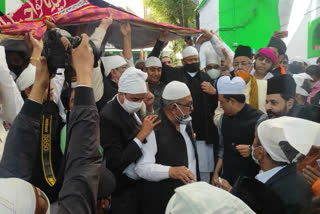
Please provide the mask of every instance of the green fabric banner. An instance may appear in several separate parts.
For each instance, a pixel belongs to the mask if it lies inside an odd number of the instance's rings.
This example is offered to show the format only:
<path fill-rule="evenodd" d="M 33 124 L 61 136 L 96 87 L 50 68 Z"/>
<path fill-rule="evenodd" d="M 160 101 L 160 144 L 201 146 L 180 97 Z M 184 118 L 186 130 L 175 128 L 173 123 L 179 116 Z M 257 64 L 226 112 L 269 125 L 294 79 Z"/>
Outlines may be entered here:
<path fill-rule="evenodd" d="M 1 0 L 0 3 L 0 11 L 4 14 L 6 14 L 6 0 Z"/>
<path fill-rule="evenodd" d="M 234 50 L 238 45 L 248 45 L 256 51 L 262 47 L 266 47 L 270 38 L 275 30 L 280 30 L 280 24 L 278 12 L 278 0 L 240 0 L 242 1 L 234 0 L 219 0 L 219 34 L 222 39 Z"/>
<path fill-rule="evenodd" d="M 307 52 L 307 56 L 308 58 L 317 57 L 320 55 L 320 36 L 319 38 L 320 32 L 320 18 L 316 18 L 308 23 L 308 39 Z"/>

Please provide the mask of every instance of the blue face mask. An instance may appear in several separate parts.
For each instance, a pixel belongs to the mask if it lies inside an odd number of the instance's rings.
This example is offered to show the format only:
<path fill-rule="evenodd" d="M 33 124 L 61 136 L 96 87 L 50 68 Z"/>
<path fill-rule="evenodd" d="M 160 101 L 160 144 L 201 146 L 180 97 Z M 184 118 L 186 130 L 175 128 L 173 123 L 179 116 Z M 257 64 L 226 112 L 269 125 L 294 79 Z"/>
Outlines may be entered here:
<path fill-rule="evenodd" d="M 260 165 L 258 160 L 254 157 L 254 150 L 260 147 L 261 146 L 259 146 L 255 148 L 252 146 L 251 147 L 251 156 L 254 161 L 257 165 Z"/>

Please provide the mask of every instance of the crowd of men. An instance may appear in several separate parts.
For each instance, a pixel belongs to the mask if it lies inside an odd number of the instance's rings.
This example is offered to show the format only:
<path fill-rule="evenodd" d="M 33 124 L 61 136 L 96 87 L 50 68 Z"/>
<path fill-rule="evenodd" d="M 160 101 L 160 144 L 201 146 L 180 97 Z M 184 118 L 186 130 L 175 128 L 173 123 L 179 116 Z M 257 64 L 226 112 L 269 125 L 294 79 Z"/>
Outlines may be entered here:
<path fill-rule="evenodd" d="M 62 35 L 60 42 L 63 50 L 60 54 L 66 58 L 65 67 L 52 69 L 55 63 L 42 55 L 49 38 L 35 39 L 32 31 L 25 35 L 24 41 L 4 39 L 0 43 L 0 213 L 107 213 L 118 214 L 243 213 L 320 213 L 320 63 L 310 65 L 300 60 L 290 62 L 286 53 L 286 46 L 279 32 L 275 32 L 268 44 L 255 52 L 251 47 L 239 44 L 234 53 L 217 34 L 205 29 L 197 39 L 185 38 L 186 44 L 182 52 L 181 66 L 175 66 L 170 56 L 162 55 L 162 51 L 168 42 L 168 31 L 161 32 L 152 51 L 147 58 L 134 62 L 131 47 L 132 36 L 130 23 L 120 23 L 120 30 L 123 41 L 123 51 L 121 55 L 99 55 L 98 60 L 94 50 L 104 49 L 108 30 L 113 21 L 111 17 L 103 20 L 91 35 L 79 34 L 80 28 L 65 30 L 57 28 L 47 20 L 48 29 Z M 70 36 L 81 36 L 81 43 L 74 49 L 70 41 Z"/>

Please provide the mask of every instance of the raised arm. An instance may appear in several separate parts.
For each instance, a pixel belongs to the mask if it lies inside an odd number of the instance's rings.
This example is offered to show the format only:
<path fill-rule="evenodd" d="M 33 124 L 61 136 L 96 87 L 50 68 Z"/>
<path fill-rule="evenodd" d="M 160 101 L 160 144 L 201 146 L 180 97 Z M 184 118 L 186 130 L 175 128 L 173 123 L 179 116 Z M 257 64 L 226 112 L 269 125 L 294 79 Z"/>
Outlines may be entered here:
<path fill-rule="evenodd" d="M 0 177 L 14 177 L 23 179 L 27 181 L 30 180 L 34 164 L 36 159 L 40 141 L 39 142 L 40 126 L 40 116 L 42 112 L 42 104 L 44 95 L 49 82 L 49 74 L 46 61 L 43 57 L 37 64 L 36 76 L 34 84 L 30 95 L 24 104 L 21 111 L 13 123 L 7 137 L 2 160 L 0 163 Z"/>
<path fill-rule="evenodd" d="M 81 43 L 77 48 L 72 50 L 72 65 L 77 75 L 77 83 L 82 86 L 75 88 L 75 95 L 74 106 L 70 116 L 67 137 L 69 142 L 69 146 L 66 152 L 66 165 L 64 174 L 64 182 L 59 194 L 59 209 L 58 213 L 75 213 L 79 214 L 86 213 L 96 213 L 97 197 L 99 178 L 99 170 L 101 166 L 102 157 L 99 148 L 99 140 L 100 136 L 99 123 L 99 117 L 93 96 L 92 81 L 93 54 L 88 42 L 89 40 L 87 35 L 83 34 Z"/>
<path fill-rule="evenodd" d="M 98 67 L 94 68 L 93 67 L 92 76 L 92 86 L 94 94 L 95 101 L 97 102 L 102 98 L 104 91 L 103 75 L 100 69 L 100 60 L 99 63 Z M 91 35 L 90 39 L 93 41 L 97 48 L 101 48 L 102 43 L 106 33 L 109 27 L 112 23 L 113 22 L 112 15 L 110 17 L 106 19 L 102 19 L 99 26 L 95 29 L 94 33 Z"/>
<path fill-rule="evenodd" d="M 132 49 L 131 32 L 131 27 L 129 22 L 124 22 L 126 23 L 120 23 L 120 30 L 122 34 L 123 38 L 123 56 L 127 62 L 129 67 L 133 67 L 134 66 L 133 61 Z"/>

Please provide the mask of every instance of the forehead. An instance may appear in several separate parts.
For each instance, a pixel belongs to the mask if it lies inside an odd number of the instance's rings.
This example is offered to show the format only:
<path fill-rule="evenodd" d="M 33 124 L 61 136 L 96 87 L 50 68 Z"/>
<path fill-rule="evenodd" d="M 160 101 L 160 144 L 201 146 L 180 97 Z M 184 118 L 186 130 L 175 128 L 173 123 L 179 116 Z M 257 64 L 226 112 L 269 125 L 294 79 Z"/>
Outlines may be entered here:
<path fill-rule="evenodd" d="M 244 56 L 239 56 L 234 59 L 234 63 L 245 62 L 249 62 L 250 59 L 248 57 Z"/>
<path fill-rule="evenodd" d="M 146 95 L 146 93 L 142 93 L 140 94 L 127 94 L 126 96 L 131 99 L 144 99 Z"/>
<path fill-rule="evenodd" d="M 163 56 L 162 61 L 170 61 L 172 60 L 168 57 L 164 57 Z"/>
<path fill-rule="evenodd" d="M 199 57 L 198 55 L 192 55 L 194 56 L 190 56 L 183 59 L 187 61 L 197 59 L 198 61 Z"/>
<path fill-rule="evenodd" d="M 270 94 L 268 95 L 267 95 L 266 99 L 268 100 L 272 100 L 279 101 L 283 100 L 283 99 L 280 94 Z"/>
<path fill-rule="evenodd" d="M 271 48 L 274 53 L 274 54 L 278 55 L 279 53 L 277 48 L 273 47 L 268 47 Z"/>
<path fill-rule="evenodd" d="M 182 104 L 187 103 L 193 102 L 192 101 L 192 97 L 193 96 L 189 95 L 185 97 L 181 100 L 181 102 Z"/>
<path fill-rule="evenodd" d="M 162 69 L 162 67 L 158 66 L 152 66 L 148 67 L 145 68 L 149 69 Z"/>
<path fill-rule="evenodd" d="M 205 66 L 207 67 L 214 67 L 218 65 L 219 64 L 212 63 L 210 63 Z"/>

